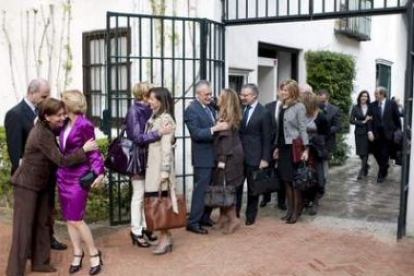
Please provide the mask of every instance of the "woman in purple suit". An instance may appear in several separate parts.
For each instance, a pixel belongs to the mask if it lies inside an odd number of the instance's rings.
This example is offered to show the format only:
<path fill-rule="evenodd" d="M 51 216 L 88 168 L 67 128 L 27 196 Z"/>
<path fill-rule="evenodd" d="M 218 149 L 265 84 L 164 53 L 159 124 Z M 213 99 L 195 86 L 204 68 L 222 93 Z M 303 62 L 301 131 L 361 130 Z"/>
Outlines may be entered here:
<path fill-rule="evenodd" d="M 92 170 L 97 176 L 96 180 L 92 183 L 92 188 L 98 186 L 102 181 L 104 177 L 104 163 L 103 158 L 100 152 L 96 150 L 87 154 L 88 161 L 79 165 L 68 167 L 60 167 L 57 172 L 58 188 L 59 196 L 63 218 L 67 223 L 69 235 L 73 246 L 74 256 L 72 263 L 69 270 L 70 274 L 76 273 L 81 269 L 84 252 L 82 248 L 82 241 L 86 244 L 90 257 L 91 266 L 89 274 L 94 276 L 100 272 L 102 263 L 101 257 L 101 253 L 95 246 L 93 237 L 90 229 L 83 219 L 85 211 L 88 194 L 88 190 L 82 188 L 80 184 L 80 179 Z M 67 123 L 60 133 L 60 146 L 61 152 L 65 155 L 69 155 L 79 149 L 88 140 L 95 137 L 93 124 L 85 118 L 84 114 L 86 110 L 86 101 L 83 93 L 77 90 L 71 90 L 62 93 L 61 96 L 69 119 Z"/>

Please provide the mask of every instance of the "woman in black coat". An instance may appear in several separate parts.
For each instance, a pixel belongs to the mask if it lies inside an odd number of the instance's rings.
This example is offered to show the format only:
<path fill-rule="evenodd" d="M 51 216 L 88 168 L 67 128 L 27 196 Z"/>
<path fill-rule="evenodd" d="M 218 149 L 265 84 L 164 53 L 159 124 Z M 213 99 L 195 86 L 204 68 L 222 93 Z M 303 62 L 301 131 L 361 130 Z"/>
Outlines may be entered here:
<path fill-rule="evenodd" d="M 325 194 L 325 182 L 324 161 L 328 156 L 329 152 L 326 145 L 326 138 L 330 132 L 329 123 L 327 118 L 323 111 L 319 109 L 318 100 L 315 94 L 311 92 L 305 92 L 301 94 L 301 101 L 304 105 L 306 109 L 306 116 L 307 120 L 306 125 L 306 129 L 309 139 L 309 158 L 316 174 L 316 186 L 305 192 L 304 198 L 308 200 L 308 211 L 309 215 L 316 215 L 319 207 L 319 199 Z"/>
<path fill-rule="evenodd" d="M 359 93 L 357 100 L 357 104 L 353 106 L 350 117 L 350 124 L 355 125 L 355 129 L 354 134 L 355 134 L 356 154 L 360 157 L 361 161 L 361 168 L 358 175 L 357 179 L 361 179 L 368 175 L 369 166 L 367 162 L 369 153 L 369 142 L 367 132 L 367 121 L 372 120 L 372 116 L 367 116 L 368 107 L 370 103 L 370 98 L 369 94 L 365 89 Z"/>

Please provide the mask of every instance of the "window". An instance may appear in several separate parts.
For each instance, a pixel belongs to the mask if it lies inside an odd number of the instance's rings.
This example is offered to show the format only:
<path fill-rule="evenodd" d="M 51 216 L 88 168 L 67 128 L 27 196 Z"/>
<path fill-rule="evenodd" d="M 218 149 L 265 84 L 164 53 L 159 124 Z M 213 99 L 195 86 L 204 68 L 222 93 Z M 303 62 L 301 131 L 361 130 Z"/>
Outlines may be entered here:
<path fill-rule="evenodd" d="M 385 87 L 388 91 L 388 93 L 387 97 L 391 98 L 391 70 L 392 62 L 384 60 L 376 60 L 376 85 L 379 86 Z"/>
<path fill-rule="evenodd" d="M 228 78 L 229 88 L 233 89 L 237 94 L 240 94 L 242 86 L 247 83 L 248 83 L 248 78 L 250 71 L 250 70 L 230 69 L 229 70 L 229 74 Z"/>
<path fill-rule="evenodd" d="M 106 30 L 101 30 L 83 33 L 83 88 L 88 107 L 87 116 L 93 121 L 96 126 L 100 125 L 103 112 L 107 107 L 106 66 L 106 51 L 105 40 Z M 127 111 L 130 92 L 129 92 L 127 80 L 130 73 L 130 66 L 128 62 L 124 61 L 119 61 L 112 73 L 118 75 L 119 82 L 118 87 L 112 87 L 112 90 L 118 91 L 120 95 L 118 104 L 112 103 L 112 118 L 123 118 Z M 115 49 L 115 43 L 118 42 L 118 47 L 119 55 L 126 56 L 128 55 L 130 40 L 129 30 L 125 28 L 110 33 L 111 39 L 111 49 Z"/>
<path fill-rule="evenodd" d="M 371 17 L 365 16 L 358 17 L 350 17 L 338 19 L 335 22 L 335 33 L 340 34 L 359 41 L 366 41 L 370 40 L 371 28 Z M 372 9 L 373 5 L 373 0 L 341 0 L 340 11 L 352 11 Z"/>

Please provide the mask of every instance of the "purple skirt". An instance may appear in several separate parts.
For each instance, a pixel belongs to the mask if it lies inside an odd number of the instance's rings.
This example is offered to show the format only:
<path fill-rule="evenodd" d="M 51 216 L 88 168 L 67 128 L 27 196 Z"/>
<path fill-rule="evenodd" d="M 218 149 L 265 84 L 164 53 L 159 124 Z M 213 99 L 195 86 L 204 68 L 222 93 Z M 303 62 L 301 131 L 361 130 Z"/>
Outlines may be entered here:
<path fill-rule="evenodd" d="M 61 208 L 62 216 L 65 221 L 79 221 L 83 219 L 85 212 L 88 194 L 88 191 L 84 189 L 80 186 L 78 176 L 69 177 L 68 171 L 62 174 L 62 169 L 58 169 L 58 192 L 60 203 Z M 64 174 L 65 178 L 61 177 Z"/>

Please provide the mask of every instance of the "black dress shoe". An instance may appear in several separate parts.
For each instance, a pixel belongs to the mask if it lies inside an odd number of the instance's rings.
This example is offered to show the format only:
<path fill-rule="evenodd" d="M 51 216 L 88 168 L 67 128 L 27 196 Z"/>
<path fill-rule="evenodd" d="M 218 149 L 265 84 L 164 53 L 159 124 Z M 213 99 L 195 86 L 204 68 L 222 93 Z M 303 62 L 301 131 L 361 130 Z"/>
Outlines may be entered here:
<path fill-rule="evenodd" d="M 187 231 L 192 232 L 198 234 L 208 234 L 208 231 L 200 226 L 187 226 L 186 229 Z"/>
<path fill-rule="evenodd" d="M 82 263 L 84 255 L 84 252 L 82 252 L 82 255 L 78 255 L 74 254 L 73 256 L 76 258 L 80 258 L 79 264 L 77 265 L 70 265 L 69 272 L 71 274 L 73 274 L 79 271 L 80 271 L 81 267 L 82 267 Z"/>
<path fill-rule="evenodd" d="M 35 272 L 39 272 L 50 273 L 58 271 L 55 268 L 48 264 L 43 264 L 41 265 L 36 265 L 32 266 L 32 271 Z"/>
<path fill-rule="evenodd" d="M 267 207 L 266 206 L 268 202 L 264 200 L 261 201 L 259 207 L 260 205 L 260 209 L 261 208 Z"/>
<path fill-rule="evenodd" d="M 99 249 L 97 254 L 89 256 L 92 258 L 99 258 L 99 264 L 90 268 L 89 275 L 95 275 L 99 274 L 101 270 L 101 266 L 103 265 L 102 257 L 102 253 Z"/>
<path fill-rule="evenodd" d="M 255 220 L 253 219 L 246 219 L 245 225 L 248 226 L 253 225 L 255 222 Z"/>
<path fill-rule="evenodd" d="M 279 203 L 277 206 L 279 209 L 284 211 L 288 209 L 287 208 L 286 204 L 282 203 Z"/>
<path fill-rule="evenodd" d="M 204 221 L 200 222 L 201 227 L 202 226 L 209 227 L 213 227 L 214 223 L 210 218 L 208 221 Z"/>
<path fill-rule="evenodd" d="M 62 243 L 58 242 L 55 237 L 52 237 L 51 240 L 51 249 L 56 250 L 65 250 L 67 249 L 67 245 Z"/>
<path fill-rule="evenodd" d="M 377 179 L 377 183 L 383 183 L 384 182 L 384 178 L 382 177 L 378 177 Z"/>

